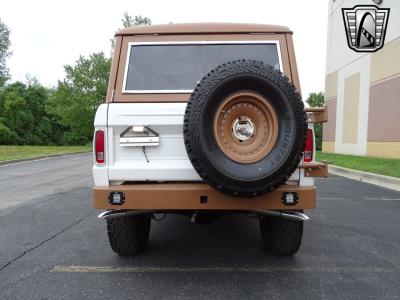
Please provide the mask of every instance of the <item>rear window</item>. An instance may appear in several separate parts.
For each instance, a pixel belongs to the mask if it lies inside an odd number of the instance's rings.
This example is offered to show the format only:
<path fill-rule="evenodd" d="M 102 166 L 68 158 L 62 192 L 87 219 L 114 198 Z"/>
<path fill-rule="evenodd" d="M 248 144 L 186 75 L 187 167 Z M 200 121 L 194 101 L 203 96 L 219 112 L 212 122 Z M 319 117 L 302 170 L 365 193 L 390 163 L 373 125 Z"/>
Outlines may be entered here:
<path fill-rule="evenodd" d="M 123 88 L 123 93 L 148 93 L 163 92 L 184 93 L 191 92 L 199 81 L 203 77 L 211 70 L 221 64 L 230 61 L 238 59 L 253 59 L 261 61 L 281 71 L 280 58 L 278 48 L 278 44 L 274 42 L 258 42 L 256 43 L 233 43 L 225 44 L 223 43 L 205 44 L 137 44 L 133 43 L 129 44 L 127 65 Z"/>

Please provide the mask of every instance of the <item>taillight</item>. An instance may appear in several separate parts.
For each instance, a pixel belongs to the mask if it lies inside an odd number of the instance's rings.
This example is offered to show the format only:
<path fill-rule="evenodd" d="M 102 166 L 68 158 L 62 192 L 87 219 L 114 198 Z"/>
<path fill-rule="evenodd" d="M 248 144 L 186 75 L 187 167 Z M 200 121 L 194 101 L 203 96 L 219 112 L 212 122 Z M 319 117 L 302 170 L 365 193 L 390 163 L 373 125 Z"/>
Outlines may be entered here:
<path fill-rule="evenodd" d="M 313 143 L 313 131 L 312 129 L 308 129 L 307 131 L 306 146 L 305 144 L 304 155 L 304 162 L 311 162 L 313 159 L 313 148 L 314 150 Z"/>
<path fill-rule="evenodd" d="M 105 160 L 105 155 L 104 148 L 105 150 L 104 139 L 104 131 L 102 130 L 97 130 L 95 133 L 95 157 L 96 163 L 100 164 L 104 164 Z"/>

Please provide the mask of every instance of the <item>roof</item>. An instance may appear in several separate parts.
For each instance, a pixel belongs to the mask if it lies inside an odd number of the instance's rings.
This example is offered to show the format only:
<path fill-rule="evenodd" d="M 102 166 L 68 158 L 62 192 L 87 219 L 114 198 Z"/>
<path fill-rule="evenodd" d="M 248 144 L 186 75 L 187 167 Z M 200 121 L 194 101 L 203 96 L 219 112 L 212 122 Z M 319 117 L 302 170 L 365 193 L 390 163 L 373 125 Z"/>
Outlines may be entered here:
<path fill-rule="evenodd" d="M 132 27 L 122 29 L 117 32 L 116 35 L 128 35 L 161 34 L 201 34 L 224 33 L 292 33 L 288 27 L 276 25 L 241 23 L 181 23 L 179 24 L 174 24 L 152 25 Z"/>

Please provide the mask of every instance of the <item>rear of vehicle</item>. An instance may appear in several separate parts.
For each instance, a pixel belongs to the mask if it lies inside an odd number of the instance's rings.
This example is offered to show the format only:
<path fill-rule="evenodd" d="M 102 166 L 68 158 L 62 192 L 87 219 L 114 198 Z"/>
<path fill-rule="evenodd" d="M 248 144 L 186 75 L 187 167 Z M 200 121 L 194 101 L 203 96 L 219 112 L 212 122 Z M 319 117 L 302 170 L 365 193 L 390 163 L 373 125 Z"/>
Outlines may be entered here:
<path fill-rule="evenodd" d="M 315 163 L 313 122 L 326 120 L 326 112 L 323 108 L 305 109 L 300 97 L 300 89 L 291 35 L 287 28 L 278 26 L 234 24 L 177 24 L 153 26 L 122 30 L 117 35 L 106 103 L 99 107 L 95 119 L 93 204 L 95 208 L 107 210 L 99 216 L 106 219 L 111 247 L 119 254 L 133 254 L 142 251 L 147 244 L 151 218 L 160 213 L 179 213 L 189 215 L 194 222 L 207 223 L 226 213 L 245 213 L 260 219 L 260 227 L 265 249 L 272 254 L 287 255 L 295 253 L 300 247 L 304 219 L 308 219 L 302 211 L 316 206 L 315 176 L 326 176 L 326 164 Z"/>

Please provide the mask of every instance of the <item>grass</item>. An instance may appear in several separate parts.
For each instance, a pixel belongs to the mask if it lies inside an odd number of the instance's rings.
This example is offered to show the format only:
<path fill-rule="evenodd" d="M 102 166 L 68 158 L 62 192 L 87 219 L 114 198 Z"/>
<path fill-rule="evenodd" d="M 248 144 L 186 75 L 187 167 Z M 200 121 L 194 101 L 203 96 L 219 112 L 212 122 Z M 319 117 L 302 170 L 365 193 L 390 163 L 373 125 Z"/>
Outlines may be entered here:
<path fill-rule="evenodd" d="M 389 176 L 396 177 L 400 178 L 400 159 L 394 159 L 382 158 L 370 157 L 335 154 L 318 152 L 316 157 L 318 161 L 327 160 L 329 164 L 352 169 L 357 170 Z"/>
<path fill-rule="evenodd" d="M 45 156 L 55 154 L 63 154 L 79 152 L 87 151 L 91 151 L 93 145 L 89 144 L 84 146 L 20 146 L 10 145 L 0 146 L 0 161 L 14 160 L 17 159 L 37 157 L 41 156 Z"/>

